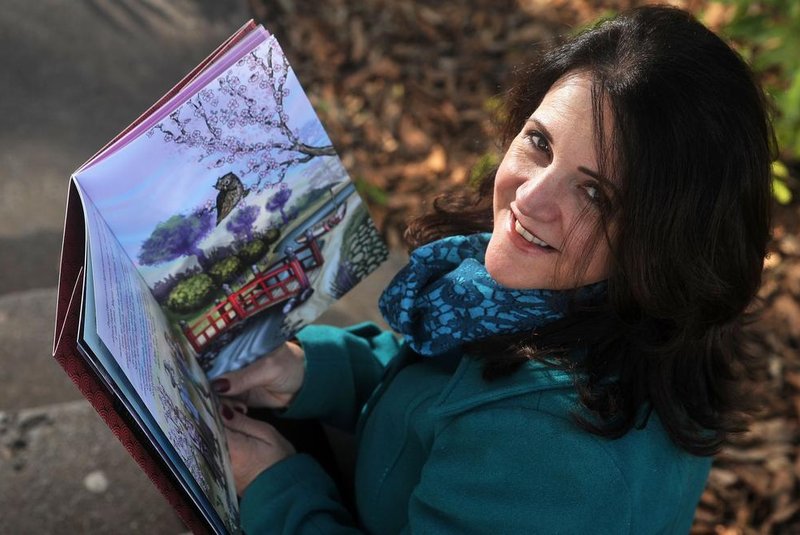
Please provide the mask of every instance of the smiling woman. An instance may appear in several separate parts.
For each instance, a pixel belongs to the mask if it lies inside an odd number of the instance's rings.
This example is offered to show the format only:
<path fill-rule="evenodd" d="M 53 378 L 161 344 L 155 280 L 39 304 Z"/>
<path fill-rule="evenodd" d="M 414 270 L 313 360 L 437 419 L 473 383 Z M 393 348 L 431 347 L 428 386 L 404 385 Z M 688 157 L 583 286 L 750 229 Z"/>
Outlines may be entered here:
<path fill-rule="evenodd" d="M 581 290 L 581 286 L 604 279 L 607 300 L 600 305 L 572 299 L 568 316 L 531 332 L 506 333 L 474 343 L 470 349 L 483 360 L 485 378 L 509 374 L 533 359 L 575 371 L 582 405 L 590 413 L 575 413 L 575 419 L 592 432 L 616 439 L 647 420 L 640 415 L 657 414 L 674 443 L 694 454 L 709 455 L 719 450 L 730 434 L 746 429 L 745 413 L 758 403 L 744 392 L 743 378 L 760 363 L 741 343 L 741 327 L 760 284 L 770 225 L 770 165 L 776 145 L 764 95 L 746 63 L 724 42 L 682 10 L 666 7 L 643 7 L 605 21 L 563 43 L 518 72 L 517 81 L 506 96 L 508 118 L 503 126 L 507 152 L 499 168 L 485 179 L 478 191 L 439 198 L 432 213 L 412 222 L 407 235 L 416 246 L 455 233 L 493 230 L 486 256 L 486 269 L 507 286 Z M 563 357 L 580 346 L 587 350 L 579 361 Z"/>
<path fill-rule="evenodd" d="M 403 340 L 366 323 L 346 330 L 313 325 L 298 332 L 298 343 L 290 343 L 250 367 L 222 378 L 217 387 L 232 398 L 283 409 L 282 417 L 316 417 L 358 434 L 358 454 L 355 478 L 355 519 L 341 506 L 334 483 L 310 457 L 296 454 L 273 428 L 230 410 L 225 415 L 246 531 L 414 533 L 687 533 L 714 454 L 732 434 L 746 429 L 749 401 L 741 380 L 755 360 L 741 345 L 741 327 L 757 290 L 769 232 L 770 164 L 774 141 L 763 95 L 746 64 L 721 40 L 687 13 L 670 7 L 642 7 L 599 23 L 555 47 L 523 70 L 506 98 L 505 157 L 476 191 L 451 192 L 435 201 L 433 212 L 412 221 L 406 234 L 414 252 L 379 300 L 382 313 Z"/>

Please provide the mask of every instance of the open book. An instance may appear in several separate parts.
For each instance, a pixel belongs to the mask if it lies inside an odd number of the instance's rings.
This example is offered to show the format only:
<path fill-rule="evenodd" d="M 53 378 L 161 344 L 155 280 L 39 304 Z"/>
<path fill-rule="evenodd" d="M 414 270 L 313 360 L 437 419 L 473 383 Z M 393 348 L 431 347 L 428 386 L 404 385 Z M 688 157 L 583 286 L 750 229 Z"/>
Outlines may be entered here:
<path fill-rule="evenodd" d="M 312 320 L 386 259 L 387 252 L 327 136 L 274 37 L 251 21 L 225 42 L 166 95 L 73 174 L 70 182 L 60 273 L 54 356 L 193 531 L 238 532 L 238 507 L 222 425 L 209 378 L 246 365 L 271 350 Z"/>

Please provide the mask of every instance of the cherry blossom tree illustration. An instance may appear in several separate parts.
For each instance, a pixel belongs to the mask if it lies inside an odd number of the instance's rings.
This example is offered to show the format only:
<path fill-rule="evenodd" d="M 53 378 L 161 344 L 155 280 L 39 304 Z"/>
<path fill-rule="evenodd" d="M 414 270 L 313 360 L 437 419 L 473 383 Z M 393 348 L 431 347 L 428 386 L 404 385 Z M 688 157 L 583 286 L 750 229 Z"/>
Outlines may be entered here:
<path fill-rule="evenodd" d="M 236 212 L 226 226 L 227 230 L 231 232 L 235 236 L 237 240 L 244 241 L 250 241 L 253 237 L 253 224 L 256 220 L 261 209 L 258 205 L 250 205 Z"/>
<path fill-rule="evenodd" d="M 291 196 L 292 192 L 289 188 L 280 188 L 268 201 L 265 207 L 269 212 L 280 212 L 284 224 L 288 223 L 291 219 L 290 214 L 287 214 L 285 210 L 286 205 Z"/>
<path fill-rule="evenodd" d="M 248 182 L 255 191 L 283 182 L 288 170 L 298 164 L 306 163 L 319 156 L 335 156 L 335 151 L 320 126 L 304 124 L 300 129 L 291 127 L 285 104 L 290 93 L 289 83 L 290 65 L 272 36 L 268 46 L 259 48 L 240 59 L 235 67 L 219 78 L 216 84 L 203 89 L 149 131 L 148 135 L 162 135 L 164 141 L 199 152 L 198 161 L 205 161 L 210 169 L 243 166 L 236 170 L 239 177 Z M 324 139 L 327 144 L 313 144 Z M 312 114 L 310 118 L 318 123 Z"/>
<path fill-rule="evenodd" d="M 173 260 L 183 256 L 195 255 L 199 263 L 204 267 L 207 263 L 207 259 L 203 250 L 198 247 L 199 242 L 208 235 L 215 226 L 215 216 L 210 210 L 199 210 L 188 215 L 180 214 L 175 215 L 157 225 L 149 237 L 144 241 L 138 254 L 139 263 L 143 265 L 154 265 Z"/>

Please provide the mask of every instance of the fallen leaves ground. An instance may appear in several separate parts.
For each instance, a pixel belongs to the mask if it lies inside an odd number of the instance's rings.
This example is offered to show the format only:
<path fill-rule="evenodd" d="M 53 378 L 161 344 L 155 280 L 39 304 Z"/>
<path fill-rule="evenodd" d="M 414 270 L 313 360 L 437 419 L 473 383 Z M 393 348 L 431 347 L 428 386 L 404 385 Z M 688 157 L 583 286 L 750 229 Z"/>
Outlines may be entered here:
<path fill-rule="evenodd" d="M 249 0 L 255 17 L 277 36 L 379 226 L 392 247 L 400 246 L 403 226 L 409 215 L 425 208 L 436 194 L 453 185 L 466 185 L 474 174 L 496 162 L 500 152 L 492 122 L 500 93 L 516 66 L 532 56 L 541 45 L 603 13 L 596 2 L 585 0 L 453 0 L 449 1 L 329 0 L 318 2 L 282 0 Z M 771 254 L 766 263 L 763 288 L 764 316 L 749 331 L 752 342 L 769 357 L 762 386 L 765 409 L 748 434 L 738 438 L 717 457 L 706 489 L 699 504 L 692 533 L 737 534 L 800 533 L 800 428 L 800 238 L 800 203 L 777 209 Z M 708 24 L 724 19 L 725 9 L 710 10 Z M 603 7 L 622 8 L 641 2 L 620 1 L 604 3 Z M 706 3 L 689 0 L 678 4 L 694 10 Z M 800 192 L 794 183 L 796 199 Z"/>

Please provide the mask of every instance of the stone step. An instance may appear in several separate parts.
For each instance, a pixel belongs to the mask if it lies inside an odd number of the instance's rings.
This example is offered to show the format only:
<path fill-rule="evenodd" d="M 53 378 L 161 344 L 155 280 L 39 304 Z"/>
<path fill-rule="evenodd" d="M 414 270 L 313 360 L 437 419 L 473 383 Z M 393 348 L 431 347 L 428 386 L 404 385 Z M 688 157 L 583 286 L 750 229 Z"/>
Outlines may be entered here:
<path fill-rule="evenodd" d="M 52 344 L 54 324 L 56 288 L 47 288 L 14 293 L 0 296 L 0 364 L 0 383 L 3 387 L 0 391 L 0 410 L 29 408 L 82 399 L 82 395 L 52 356 Z"/>
<path fill-rule="evenodd" d="M 185 532 L 185 527 L 172 509 L 86 400 L 35 408 L 0 412 L 0 529 L 4 533 L 95 533 L 138 534 L 142 533 L 172 535 Z"/>

